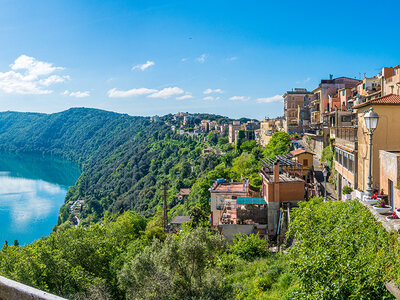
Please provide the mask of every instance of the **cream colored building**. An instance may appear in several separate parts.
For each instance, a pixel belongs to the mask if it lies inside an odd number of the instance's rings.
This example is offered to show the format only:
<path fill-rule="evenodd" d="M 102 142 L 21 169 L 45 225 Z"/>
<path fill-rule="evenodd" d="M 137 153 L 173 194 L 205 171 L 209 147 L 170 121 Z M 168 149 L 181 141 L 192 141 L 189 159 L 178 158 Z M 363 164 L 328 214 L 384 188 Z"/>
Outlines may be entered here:
<path fill-rule="evenodd" d="M 372 159 L 372 174 L 373 188 L 377 189 L 380 188 L 380 181 L 379 150 L 395 150 L 400 149 L 400 123 L 399 119 L 400 113 L 400 96 L 390 94 L 354 106 L 354 109 L 357 109 L 358 129 L 357 133 L 358 141 L 358 163 L 357 186 L 358 190 L 365 191 L 367 187 L 367 183 L 369 163 L 369 138 L 367 130 L 365 126 L 364 115 L 372 106 L 374 111 L 380 116 L 377 127 L 373 134 Z"/>

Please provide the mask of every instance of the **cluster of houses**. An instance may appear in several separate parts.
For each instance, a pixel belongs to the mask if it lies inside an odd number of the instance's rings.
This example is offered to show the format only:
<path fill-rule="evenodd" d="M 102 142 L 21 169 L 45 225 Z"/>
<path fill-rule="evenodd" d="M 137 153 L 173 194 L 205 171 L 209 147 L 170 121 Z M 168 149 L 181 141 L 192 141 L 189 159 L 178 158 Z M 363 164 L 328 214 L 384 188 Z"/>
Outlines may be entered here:
<path fill-rule="evenodd" d="M 398 119 L 400 115 L 400 65 L 393 67 L 384 67 L 379 73 L 372 77 L 365 77 L 361 80 L 345 77 L 333 78 L 332 74 L 328 79 L 321 80 L 319 86 L 312 91 L 297 88 L 284 94 L 284 127 L 287 132 L 304 134 L 304 138 L 319 158 L 324 148 L 331 145 L 334 152 L 333 165 L 333 175 L 336 182 L 337 196 L 341 199 L 343 186 L 349 186 L 354 190 L 352 196 L 362 199 L 368 189 L 370 167 L 371 169 L 371 186 L 374 191 L 387 196 L 388 205 L 393 209 L 400 206 L 400 123 Z M 372 133 L 372 147 L 369 146 L 370 131 L 366 126 L 365 114 L 371 110 L 379 116 L 376 128 Z"/>

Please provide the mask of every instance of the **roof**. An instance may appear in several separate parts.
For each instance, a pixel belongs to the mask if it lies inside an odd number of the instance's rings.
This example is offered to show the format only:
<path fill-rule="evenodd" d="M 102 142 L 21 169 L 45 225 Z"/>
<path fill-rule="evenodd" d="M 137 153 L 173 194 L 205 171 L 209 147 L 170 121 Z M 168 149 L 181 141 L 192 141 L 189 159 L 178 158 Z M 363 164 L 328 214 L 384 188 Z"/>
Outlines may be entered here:
<path fill-rule="evenodd" d="M 388 95 L 387 95 L 370 100 L 353 106 L 354 109 L 356 109 L 370 105 L 399 105 L 400 103 L 400 96 L 398 95 L 390 94 Z"/>
<path fill-rule="evenodd" d="M 264 198 L 256 197 L 238 197 L 237 199 L 237 203 L 238 205 L 253 204 L 258 205 L 267 204 Z"/>
<path fill-rule="evenodd" d="M 290 152 L 293 156 L 295 156 L 299 155 L 303 153 L 308 153 L 313 155 L 315 154 L 311 152 L 304 149 L 299 148 L 299 149 L 294 150 Z"/>
<path fill-rule="evenodd" d="M 180 192 L 179 194 L 183 196 L 189 195 L 191 190 L 190 188 L 182 188 L 181 187 Z"/>
<path fill-rule="evenodd" d="M 240 192 L 244 193 L 248 191 L 247 190 L 244 186 L 243 182 L 234 182 L 232 183 L 228 182 L 224 182 L 222 183 L 218 183 L 213 189 L 212 187 L 212 192 L 218 191 L 220 192 L 224 191 L 225 192 Z"/>
<path fill-rule="evenodd" d="M 190 216 L 175 216 L 170 223 L 171 224 L 182 224 L 191 220 L 192 217 Z"/>

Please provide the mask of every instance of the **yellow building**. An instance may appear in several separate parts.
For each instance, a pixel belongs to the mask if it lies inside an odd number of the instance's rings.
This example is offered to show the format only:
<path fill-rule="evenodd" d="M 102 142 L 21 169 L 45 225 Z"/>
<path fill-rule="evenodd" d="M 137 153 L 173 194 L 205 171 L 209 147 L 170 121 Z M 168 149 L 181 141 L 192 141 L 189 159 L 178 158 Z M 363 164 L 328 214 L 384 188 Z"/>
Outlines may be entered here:
<path fill-rule="evenodd" d="M 262 146 L 266 146 L 270 140 L 273 134 L 273 133 L 277 131 L 275 119 L 264 119 L 264 120 L 260 122 L 260 129 L 257 130 L 257 142 Z"/>
<path fill-rule="evenodd" d="M 379 176 L 380 171 L 379 160 L 379 150 L 395 150 L 400 149 L 400 123 L 399 119 L 400 113 L 400 96 L 391 94 L 389 95 L 380 97 L 354 106 L 354 109 L 357 109 L 358 129 L 357 133 L 358 141 L 358 163 L 357 186 L 358 190 L 365 191 L 367 187 L 367 183 L 369 163 L 369 138 L 364 119 L 364 114 L 372 107 L 379 116 L 379 121 L 376 129 L 373 135 L 372 158 L 372 176 L 373 188 L 377 189 L 380 188 L 380 183 Z"/>

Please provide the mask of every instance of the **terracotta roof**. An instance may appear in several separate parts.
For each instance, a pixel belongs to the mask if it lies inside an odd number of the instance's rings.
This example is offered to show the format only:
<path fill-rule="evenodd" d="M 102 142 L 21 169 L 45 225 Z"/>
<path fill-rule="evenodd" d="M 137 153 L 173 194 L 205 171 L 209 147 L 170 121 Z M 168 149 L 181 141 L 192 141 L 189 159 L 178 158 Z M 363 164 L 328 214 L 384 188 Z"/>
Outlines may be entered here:
<path fill-rule="evenodd" d="M 311 152 L 304 149 L 299 149 L 301 148 L 294 150 L 290 152 L 293 156 L 295 156 L 299 155 L 303 153 L 309 153 L 313 155 L 315 154 Z"/>
<path fill-rule="evenodd" d="M 241 192 L 245 193 L 246 191 L 246 190 L 243 186 L 243 182 L 234 182 L 232 183 L 226 182 L 222 183 L 218 183 L 215 188 L 211 191 L 217 191 L 236 192 Z"/>
<path fill-rule="evenodd" d="M 185 196 L 190 194 L 191 189 L 189 188 L 181 188 L 180 191 L 180 195 Z"/>
<path fill-rule="evenodd" d="M 169 223 L 172 224 L 177 224 L 179 225 L 184 223 L 190 221 L 192 217 L 190 216 L 175 216 L 171 222 Z"/>
<path fill-rule="evenodd" d="M 387 95 L 370 100 L 356 105 L 353 108 L 355 109 L 370 105 L 381 105 L 385 104 L 390 105 L 400 105 L 400 96 L 398 95 L 390 94 L 388 95 Z"/>

